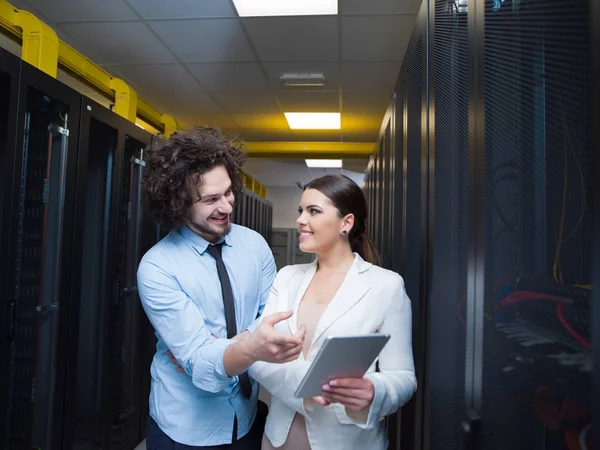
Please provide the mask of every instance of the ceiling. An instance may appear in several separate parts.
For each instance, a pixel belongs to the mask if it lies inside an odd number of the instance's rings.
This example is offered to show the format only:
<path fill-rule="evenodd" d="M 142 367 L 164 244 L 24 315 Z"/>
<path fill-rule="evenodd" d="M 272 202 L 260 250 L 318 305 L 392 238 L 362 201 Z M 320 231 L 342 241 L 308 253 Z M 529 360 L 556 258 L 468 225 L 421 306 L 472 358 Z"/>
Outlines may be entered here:
<path fill-rule="evenodd" d="M 241 133 L 244 139 L 255 141 L 316 141 L 375 142 L 422 0 L 339 0 L 339 14 L 335 16 L 314 16 L 239 18 L 230 0 L 11 0 L 15 7 L 30 11 L 53 27 L 59 37 L 112 74 L 127 81 L 139 95 L 163 112 L 169 113 L 185 126 L 201 123 L 215 124 L 228 131 Z M 283 115 L 283 111 L 302 112 L 342 112 L 342 130 L 291 131 Z M 323 72 L 327 77 L 325 89 L 285 88 L 280 85 L 281 72 Z"/>
<path fill-rule="evenodd" d="M 354 180 L 357 184 L 361 185 L 364 178 L 364 172 L 368 164 L 368 159 L 343 159 L 343 169 L 308 168 L 303 159 L 297 158 L 282 158 L 278 159 L 270 158 L 251 158 L 244 164 L 244 169 L 250 173 L 258 180 L 265 184 L 267 188 L 298 187 L 303 186 L 315 178 L 332 173 L 343 174 Z"/>

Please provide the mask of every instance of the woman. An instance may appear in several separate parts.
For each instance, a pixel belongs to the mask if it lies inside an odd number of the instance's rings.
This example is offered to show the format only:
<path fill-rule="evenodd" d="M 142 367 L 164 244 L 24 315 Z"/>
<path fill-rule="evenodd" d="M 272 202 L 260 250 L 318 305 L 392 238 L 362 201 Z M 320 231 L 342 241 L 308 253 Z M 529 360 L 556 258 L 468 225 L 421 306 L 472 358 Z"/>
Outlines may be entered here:
<path fill-rule="evenodd" d="M 342 450 L 386 449 L 387 443 L 383 417 L 393 413 L 410 399 L 416 389 L 411 339 L 411 306 L 401 277 L 397 274 L 374 265 L 376 255 L 365 229 L 367 210 L 364 193 L 351 179 L 340 175 L 327 175 L 309 182 L 303 193 L 297 223 L 300 233 L 300 250 L 318 255 L 316 262 L 285 267 L 277 274 L 263 317 L 279 311 L 294 311 L 291 318 L 276 325 L 276 330 L 293 335 L 306 328 L 303 352 L 298 360 L 283 364 L 257 362 L 249 369 L 250 375 L 271 393 L 271 403 L 261 450 L 283 449 Z M 372 366 L 363 378 L 336 379 L 323 386 L 322 396 L 311 399 L 295 399 L 294 393 L 327 336 L 341 336 L 374 333 L 388 333 L 392 337 L 379 356 L 379 373 Z"/>

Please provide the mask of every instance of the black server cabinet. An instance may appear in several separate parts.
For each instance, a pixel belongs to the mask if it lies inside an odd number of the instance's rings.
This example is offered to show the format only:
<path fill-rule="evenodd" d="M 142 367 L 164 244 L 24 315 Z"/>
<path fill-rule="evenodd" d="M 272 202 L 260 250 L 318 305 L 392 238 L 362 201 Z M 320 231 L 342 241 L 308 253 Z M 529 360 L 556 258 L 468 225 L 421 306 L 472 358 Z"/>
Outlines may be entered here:
<path fill-rule="evenodd" d="M 79 117 L 81 98 L 79 94 L 27 64 L 22 62 L 17 120 L 16 146 L 12 163 L 12 185 L 8 188 L 13 195 L 9 211 L 3 208 L 10 216 L 5 249 L 8 263 L 6 276 L 8 288 L 6 294 L 10 307 L 7 315 L 9 319 L 10 341 L 4 348 L 2 372 L 6 378 L 3 410 L 3 445 L 9 449 L 61 448 L 63 424 L 64 398 L 67 390 L 66 375 L 69 309 L 73 293 L 70 291 L 73 259 L 73 221 L 77 160 Z"/>
<path fill-rule="evenodd" d="M 398 246 L 392 264 L 403 276 L 415 309 L 414 344 L 419 393 L 401 412 L 400 448 L 447 449 L 512 449 L 555 450 L 592 448 L 592 391 L 600 392 L 593 380 L 592 312 L 593 299 L 598 297 L 598 186 L 594 176 L 597 167 L 598 115 L 597 63 L 599 6 L 594 2 L 579 0 L 565 3 L 530 0 L 448 2 L 433 0 L 424 4 L 397 84 L 393 118 L 394 166 L 394 247 Z M 370 205 L 377 205 L 379 169 L 376 156 L 365 183 Z M 370 218 L 374 230 L 385 217 L 377 206 Z"/>
<path fill-rule="evenodd" d="M 473 320 L 467 318 L 467 309 L 470 304 L 467 293 L 469 166 L 469 139 L 468 30 L 466 5 L 451 5 L 443 0 L 436 0 L 430 3 L 430 19 L 432 24 L 429 42 L 429 56 L 430 66 L 428 95 L 432 120 L 428 128 L 428 152 L 430 169 L 429 194 L 429 234 L 427 244 L 429 248 L 427 289 L 427 341 L 420 351 L 425 351 L 426 377 L 423 407 L 426 412 L 423 423 L 423 448 L 444 450 L 462 448 L 461 424 L 465 418 L 465 398 L 468 369 L 466 364 L 467 352 L 467 327 L 472 326 Z"/>
<path fill-rule="evenodd" d="M 155 232 L 155 228 L 148 219 L 144 216 L 141 193 L 144 165 L 144 151 L 150 142 L 152 136 L 128 122 L 122 129 L 122 152 L 118 155 L 119 163 L 117 167 L 116 188 L 117 207 L 115 258 L 116 264 L 113 268 L 113 277 L 110 284 L 113 290 L 112 300 L 114 307 L 111 340 L 111 360 L 108 367 L 112 377 L 111 389 L 111 448 L 129 448 L 135 446 L 143 436 L 140 432 L 146 419 L 147 398 L 142 398 L 142 379 L 150 367 L 142 367 L 143 356 L 141 343 L 148 339 L 144 334 L 149 328 L 137 292 L 136 272 L 140 259 L 151 244 L 150 238 Z"/>
<path fill-rule="evenodd" d="M 79 293 L 77 307 L 73 309 L 71 337 L 73 353 L 77 355 L 76 364 L 70 372 L 70 384 L 76 387 L 77 396 L 70 399 L 69 418 L 74 433 L 72 437 L 75 448 L 130 448 L 144 437 L 149 389 L 149 368 L 152 352 L 152 330 L 140 305 L 137 295 L 135 274 L 140 257 L 159 237 L 156 226 L 151 224 L 142 214 L 141 181 L 144 164 L 143 151 L 150 141 L 150 135 L 102 106 L 84 97 L 81 123 L 77 210 L 76 214 L 79 269 L 78 278 L 74 279 L 74 289 Z"/>
<path fill-rule="evenodd" d="M 592 184 L 596 170 L 590 163 L 595 150 L 589 140 L 593 122 L 591 114 L 590 4 L 589 0 L 575 0 L 567 3 L 535 0 L 500 3 L 488 2 L 476 5 L 483 13 L 482 72 L 475 72 L 483 103 L 475 118 L 477 130 L 482 135 L 476 149 L 485 169 L 475 172 L 474 184 L 483 188 L 483 221 L 477 225 L 484 232 L 477 251 L 483 258 L 479 265 L 477 309 L 483 312 L 474 317 L 481 334 L 474 333 L 482 355 L 474 360 L 473 402 L 482 417 L 481 449 L 562 449 L 591 446 L 592 393 L 591 292 L 599 287 L 592 284 Z"/>
<path fill-rule="evenodd" d="M 10 409 L 12 397 L 9 381 L 14 370 L 14 365 L 12 353 L 16 330 L 15 325 L 17 296 L 14 287 L 15 281 L 14 277 L 9 277 L 9 267 L 14 266 L 14 262 L 10 258 L 9 247 L 12 223 L 11 212 L 19 191 L 20 183 L 20 173 L 15 172 L 15 164 L 21 164 L 16 155 L 16 135 L 17 125 L 21 60 L 0 48 L 0 174 L 0 249 L 2 249 L 0 259 L 0 315 L 1 319 L 0 326 L 1 337 L 0 358 L 0 419 L 3 428 L 1 447 L 7 447 L 9 436 L 6 432 L 6 424 L 11 420 Z"/>

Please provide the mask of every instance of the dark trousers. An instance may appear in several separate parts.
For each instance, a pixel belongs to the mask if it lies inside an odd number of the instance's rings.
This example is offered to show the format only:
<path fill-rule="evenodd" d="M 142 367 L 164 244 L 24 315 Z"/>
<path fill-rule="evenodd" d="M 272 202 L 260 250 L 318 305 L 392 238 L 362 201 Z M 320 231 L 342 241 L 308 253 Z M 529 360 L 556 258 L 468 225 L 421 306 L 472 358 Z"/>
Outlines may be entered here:
<path fill-rule="evenodd" d="M 256 418 L 251 429 L 244 437 L 229 444 L 225 444 L 216 446 L 191 446 L 175 442 L 161 430 L 154 420 L 149 415 L 148 419 L 146 437 L 146 450 L 193 450 L 197 449 L 208 450 L 260 450 L 265 423 L 268 410 L 266 405 L 259 400 L 257 411 Z M 233 436 L 237 435 L 237 419 L 235 419 Z"/>

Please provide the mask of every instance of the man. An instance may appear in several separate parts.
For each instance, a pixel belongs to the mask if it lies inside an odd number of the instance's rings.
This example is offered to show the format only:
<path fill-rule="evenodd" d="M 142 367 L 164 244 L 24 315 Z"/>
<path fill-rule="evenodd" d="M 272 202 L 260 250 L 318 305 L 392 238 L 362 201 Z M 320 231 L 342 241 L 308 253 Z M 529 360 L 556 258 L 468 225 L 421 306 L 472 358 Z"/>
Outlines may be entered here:
<path fill-rule="evenodd" d="M 239 174 L 244 155 L 236 143 L 225 138 L 218 129 L 195 127 L 192 131 L 175 133 L 170 139 L 150 149 L 146 164 L 147 173 L 144 188 L 149 210 L 171 232 L 144 255 L 138 270 L 138 287 L 142 304 L 158 336 L 157 351 L 153 359 L 149 417 L 146 443 L 148 449 L 260 449 L 265 412 L 257 413 L 258 384 L 249 378 L 245 370 L 255 361 L 286 362 L 296 359 L 302 349 L 303 332 L 294 337 L 274 331 L 274 324 L 291 316 L 290 311 L 266 317 L 258 327 L 258 317 L 264 308 L 276 271 L 273 256 L 265 240 L 256 232 L 229 222 L 235 198 L 242 192 Z M 171 362 L 181 366 L 177 371 Z"/>

